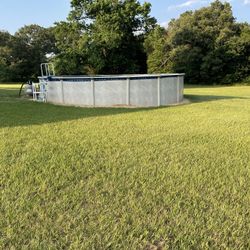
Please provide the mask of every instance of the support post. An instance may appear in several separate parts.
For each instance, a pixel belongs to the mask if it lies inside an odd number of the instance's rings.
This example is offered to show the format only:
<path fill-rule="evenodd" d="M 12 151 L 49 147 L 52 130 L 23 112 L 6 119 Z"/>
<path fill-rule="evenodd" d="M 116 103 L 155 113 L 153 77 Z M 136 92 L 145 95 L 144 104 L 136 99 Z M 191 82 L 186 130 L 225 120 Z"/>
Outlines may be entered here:
<path fill-rule="evenodd" d="M 158 99 L 157 97 L 158 101 L 158 107 L 162 106 L 161 105 L 161 78 L 159 75 L 158 80 L 158 88 L 157 86 L 158 94 Z"/>
<path fill-rule="evenodd" d="M 95 108 L 95 84 L 94 79 L 91 79 L 92 91 L 93 105 Z"/>
<path fill-rule="evenodd" d="M 62 103 L 64 103 L 65 102 L 64 97 L 64 85 L 63 80 L 59 81 L 61 82 L 61 87 L 62 99 Z"/>
<path fill-rule="evenodd" d="M 181 102 L 180 101 L 180 76 L 178 76 L 177 79 L 177 103 Z"/>
<path fill-rule="evenodd" d="M 128 78 L 127 81 L 127 106 L 131 105 L 130 104 L 130 78 Z"/>

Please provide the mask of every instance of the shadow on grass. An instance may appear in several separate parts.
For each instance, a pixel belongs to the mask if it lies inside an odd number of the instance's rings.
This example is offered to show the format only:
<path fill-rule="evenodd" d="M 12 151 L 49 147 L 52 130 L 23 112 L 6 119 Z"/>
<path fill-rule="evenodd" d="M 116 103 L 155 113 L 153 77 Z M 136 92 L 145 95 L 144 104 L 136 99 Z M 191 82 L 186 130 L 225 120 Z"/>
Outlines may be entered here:
<path fill-rule="evenodd" d="M 123 114 L 146 111 L 154 110 L 160 108 L 93 108 L 89 108 L 66 106 L 60 106 L 49 104 L 40 103 L 29 101 L 22 98 L 18 98 L 17 90 L 4 89 L 0 89 L 0 128 L 7 127 L 27 126 L 32 125 L 38 125 L 57 122 L 74 120 L 93 117 L 111 116 L 116 115 Z M 219 100 L 232 99 L 249 99 L 249 98 L 229 96 L 199 95 L 184 95 L 187 99 L 194 103 L 213 101 Z"/>
<path fill-rule="evenodd" d="M 208 102 L 213 101 L 224 100 L 237 99 L 244 100 L 250 99 L 250 98 L 246 97 L 234 96 L 226 96 L 210 95 L 197 95 L 185 94 L 184 98 L 188 99 L 189 101 L 193 103 Z"/>
<path fill-rule="evenodd" d="M 0 89 L 0 128 L 7 127 L 27 126 L 32 125 L 38 125 L 57 122 L 74 120 L 93 117 L 111 116 L 115 115 L 138 112 L 152 110 L 157 108 L 124 108 L 120 107 L 108 108 L 91 108 L 85 107 L 63 106 L 48 104 L 40 103 L 31 101 L 24 98 L 19 98 L 15 91 L 12 90 Z"/>

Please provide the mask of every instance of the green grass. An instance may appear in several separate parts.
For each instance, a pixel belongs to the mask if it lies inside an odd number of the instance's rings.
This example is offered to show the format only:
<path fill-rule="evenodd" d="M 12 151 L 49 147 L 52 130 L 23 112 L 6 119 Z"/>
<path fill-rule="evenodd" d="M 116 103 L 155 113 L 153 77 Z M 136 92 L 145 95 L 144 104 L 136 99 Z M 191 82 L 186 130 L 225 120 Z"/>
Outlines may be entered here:
<path fill-rule="evenodd" d="M 185 94 L 192 102 L 186 105 L 152 109 L 122 109 L 116 108 L 94 109 L 55 106 L 50 104 L 34 103 L 23 98 L 17 99 L 18 88 L 14 85 L 0 85 L 0 249 L 158 249 L 189 249 L 250 249 L 250 86 L 186 88 Z"/>

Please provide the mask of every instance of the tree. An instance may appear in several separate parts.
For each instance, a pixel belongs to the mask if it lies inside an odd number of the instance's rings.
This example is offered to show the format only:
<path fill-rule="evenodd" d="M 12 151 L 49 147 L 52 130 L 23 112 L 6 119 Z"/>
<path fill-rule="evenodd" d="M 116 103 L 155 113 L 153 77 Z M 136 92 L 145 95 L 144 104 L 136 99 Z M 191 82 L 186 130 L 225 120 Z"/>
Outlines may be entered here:
<path fill-rule="evenodd" d="M 246 23 L 239 25 L 240 32 L 240 36 L 235 36 L 230 39 L 226 42 L 226 46 L 228 47 L 227 55 L 230 60 L 231 60 L 228 64 L 228 66 L 232 73 L 229 73 L 229 74 L 225 76 L 225 81 L 228 82 L 231 80 L 236 81 L 240 81 L 249 76 L 250 74 L 250 25 Z"/>
<path fill-rule="evenodd" d="M 154 30 L 151 31 L 144 43 L 145 50 L 146 50 L 148 55 L 149 55 L 147 59 L 148 73 L 160 73 L 162 72 L 162 68 L 166 65 L 166 56 L 169 50 L 170 50 L 170 45 L 169 47 L 166 39 L 167 33 L 165 29 L 158 25 L 157 25 Z"/>
<path fill-rule="evenodd" d="M 185 72 L 187 81 L 194 83 L 227 83 L 241 79 L 249 73 L 249 50 L 247 49 L 249 42 L 247 32 L 247 25 L 243 25 L 236 23 L 232 13 L 231 7 L 229 3 L 223 3 L 217 0 L 212 3 L 209 7 L 202 8 L 194 12 L 188 11 L 181 15 L 179 19 L 175 19 L 170 22 L 166 32 L 158 33 L 161 38 L 161 44 L 159 47 L 159 38 L 153 39 L 155 31 L 147 38 L 146 44 L 151 44 L 147 47 L 149 72 Z M 154 58 L 157 53 L 159 56 L 159 61 L 164 62 L 159 64 Z"/>
<path fill-rule="evenodd" d="M 12 36 L 7 32 L 5 31 L 0 31 L 0 82 L 5 82 L 11 79 L 11 73 L 10 68 L 12 60 L 10 43 L 11 41 Z"/>
<path fill-rule="evenodd" d="M 57 74 L 65 75 L 70 74 L 76 75 L 83 74 L 86 72 L 85 68 L 87 59 L 86 56 L 86 42 L 84 39 L 84 34 L 78 24 L 74 22 L 68 23 L 70 22 L 61 22 L 57 23 L 54 29 L 55 38 L 56 40 L 57 52 L 56 56 L 53 61 L 55 64 Z"/>
<path fill-rule="evenodd" d="M 48 56 L 52 53 L 56 53 L 55 40 L 52 28 L 47 29 L 36 25 L 30 25 L 23 27 L 16 32 L 12 39 L 12 52 L 13 62 L 12 69 L 15 73 L 15 80 L 26 80 L 30 78 L 35 79 L 40 73 L 40 64 L 48 61 Z"/>
<path fill-rule="evenodd" d="M 84 73 L 103 73 L 107 74 L 128 73 L 137 73 L 146 71 L 146 55 L 142 46 L 146 34 L 155 26 L 156 20 L 149 16 L 151 5 L 148 3 L 141 4 L 135 0 L 84 0 L 71 0 L 72 10 L 70 13 L 68 23 L 60 23 L 56 31 L 56 37 L 59 38 L 63 32 L 62 31 L 70 27 L 74 27 L 74 32 L 69 34 L 65 39 L 69 42 L 64 50 L 67 52 L 62 51 L 64 39 L 57 39 L 57 45 L 61 48 L 58 59 L 60 64 L 65 56 L 71 55 L 70 60 L 70 65 L 74 65 L 76 61 L 80 61 L 82 66 L 80 71 Z M 77 36 L 77 40 L 72 38 Z"/>

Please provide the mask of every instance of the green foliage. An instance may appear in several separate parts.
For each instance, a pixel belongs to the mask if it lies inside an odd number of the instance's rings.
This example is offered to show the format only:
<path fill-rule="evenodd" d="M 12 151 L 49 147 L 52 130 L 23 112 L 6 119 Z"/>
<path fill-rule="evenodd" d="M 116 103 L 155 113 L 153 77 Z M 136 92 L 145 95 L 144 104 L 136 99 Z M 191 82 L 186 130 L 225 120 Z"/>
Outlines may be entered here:
<path fill-rule="evenodd" d="M 59 66 L 69 54 L 69 64 L 74 66 L 76 61 L 81 61 L 82 68 L 79 70 L 83 73 L 104 73 L 108 74 L 119 73 L 137 73 L 146 71 L 146 56 L 142 44 L 145 36 L 154 26 L 157 21 L 149 16 L 150 8 L 150 3 L 139 4 L 139 1 L 131 0 L 120 1 L 106 0 L 99 1 L 77 0 L 72 2 L 72 10 L 70 14 L 68 23 L 59 23 L 56 29 L 57 45 L 61 48 L 59 56 L 56 58 Z M 70 30 L 73 26 L 73 32 L 67 33 L 67 40 L 66 45 L 60 37 L 65 35 L 64 30 Z"/>
<path fill-rule="evenodd" d="M 147 38 L 144 43 L 144 46 L 146 50 L 149 55 L 147 63 L 148 67 L 148 72 L 151 73 L 161 73 L 162 70 L 161 70 L 164 65 L 166 65 L 165 58 L 166 52 L 167 54 L 169 49 L 171 49 L 167 46 L 166 37 L 166 33 L 165 29 L 157 25 L 154 30 L 151 31 L 147 37 Z"/>
<path fill-rule="evenodd" d="M 16 80 L 26 80 L 30 78 L 35 79 L 40 73 L 40 64 L 48 60 L 46 56 L 51 53 L 55 52 L 55 41 L 52 29 L 48 29 L 41 27 L 37 25 L 28 25 L 30 26 L 25 26 L 15 33 L 12 44 L 13 52 L 13 58 L 15 59 L 14 64 L 14 71 L 16 76 Z"/>
<path fill-rule="evenodd" d="M 0 32 L 0 81 L 25 81 L 31 78 L 34 79 L 39 75 L 40 63 L 48 61 L 47 55 L 56 52 L 54 35 L 51 28 L 46 29 L 37 25 L 29 25 L 22 28 L 17 32 L 13 36 L 6 32 Z"/>
<path fill-rule="evenodd" d="M 156 249 L 156 245 L 165 245 L 165 249 L 250 249 L 250 219 L 249 215 L 250 199 L 250 172 L 249 167 L 250 153 L 250 87 L 220 87 L 186 88 L 185 93 L 192 103 L 186 105 L 153 109 L 85 108 L 66 107 L 32 102 L 17 98 L 18 89 L 13 86 L 0 86 L 0 231 L 0 249 Z"/>
<path fill-rule="evenodd" d="M 228 83 L 241 80 L 250 74 L 249 59 L 250 55 L 249 48 L 250 39 L 249 34 L 250 25 L 246 24 L 240 24 L 236 23 L 232 13 L 231 7 L 229 3 L 223 3 L 219 1 L 215 1 L 209 6 L 193 12 L 189 11 L 181 15 L 179 19 L 171 21 L 166 31 L 160 33 L 156 30 L 149 34 L 146 48 L 148 55 L 148 72 L 185 72 L 187 81 L 194 83 Z"/>
<path fill-rule="evenodd" d="M 11 73 L 10 69 L 12 60 L 11 49 L 9 45 L 11 41 L 11 36 L 9 33 L 4 31 L 0 31 L 0 81 L 5 82 L 12 78 L 10 77 Z"/>
<path fill-rule="evenodd" d="M 56 23 L 55 27 L 46 29 L 37 25 L 24 26 L 12 37 L 8 32 L 0 31 L 0 81 L 25 81 L 31 78 L 35 79 L 39 75 L 40 63 L 50 61 L 55 64 L 57 74 L 62 75 L 99 74 L 144 73 L 164 73 L 171 72 L 186 73 L 186 81 L 191 83 L 206 84 L 225 84 L 242 81 L 250 76 L 250 25 L 246 23 L 237 23 L 232 13 L 231 5 L 227 2 L 213 1 L 210 6 L 194 11 L 188 11 L 184 13 L 177 20 L 173 19 L 166 30 L 157 25 L 155 19 L 150 16 L 151 6 L 148 2 L 141 3 L 137 0 L 71 0 L 72 9 L 68 17 L 68 21 Z"/>
<path fill-rule="evenodd" d="M 81 29 L 77 23 L 71 23 L 61 22 L 56 24 L 54 28 L 54 32 L 56 41 L 56 46 L 58 50 L 56 56 L 53 60 L 54 61 L 57 74 L 62 75 L 82 74 L 85 73 L 84 66 L 86 59 L 86 42 L 84 42 L 84 35 L 81 34 Z"/>
<path fill-rule="evenodd" d="M 250 25 L 246 23 L 244 24 L 239 25 L 240 31 L 240 35 L 234 37 L 226 42 L 227 45 L 229 49 L 228 56 L 229 56 L 231 60 L 228 66 L 234 69 L 234 73 L 225 76 L 229 78 L 228 81 L 232 80 L 237 81 L 244 79 L 250 75 Z"/>

